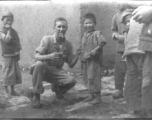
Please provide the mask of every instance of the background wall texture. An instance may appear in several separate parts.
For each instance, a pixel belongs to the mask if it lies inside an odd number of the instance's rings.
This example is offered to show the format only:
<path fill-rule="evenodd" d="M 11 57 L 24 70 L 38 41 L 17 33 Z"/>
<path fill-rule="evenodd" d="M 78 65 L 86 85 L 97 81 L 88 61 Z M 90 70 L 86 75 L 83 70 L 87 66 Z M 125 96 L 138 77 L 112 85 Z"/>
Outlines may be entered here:
<path fill-rule="evenodd" d="M 42 1 L 44 2 L 35 1 L 34 3 L 26 2 L 26 4 L 25 5 L 23 1 L 22 2 L 7 4 L 0 4 L 0 14 L 1 14 L 3 10 L 9 10 L 14 14 L 15 20 L 13 25 L 14 29 L 18 32 L 22 46 L 21 57 L 20 63 L 21 67 L 30 67 L 30 66 L 34 61 L 35 48 L 38 46 L 43 36 L 52 34 L 54 30 L 53 26 L 54 24 L 54 19 L 57 17 L 64 17 L 67 19 L 69 28 L 68 29 L 66 37 L 67 39 L 68 40 L 72 42 L 74 49 L 74 53 L 76 49 L 80 45 L 81 41 L 81 37 L 83 33 L 83 17 L 87 12 L 91 12 L 95 14 L 97 18 L 97 29 L 102 31 L 105 38 L 107 42 L 107 44 L 104 49 L 104 65 L 112 67 L 111 66 L 112 63 L 113 65 L 115 52 L 116 42 L 112 41 L 111 34 L 111 23 L 112 17 L 116 11 L 114 6 L 113 3 L 100 2 L 98 3 L 85 3 L 77 4 L 79 3 L 71 4 L 65 4 L 53 3 L 50 1 Z M 80 69 L 80 62 L 78 62 L 74 69 L 69 69 L 66 64 L 64 67 L 65 69 L 70 70 L 76 70 Z M 2 60 L 2 58 L 0 55 L 0 60 Z"/>

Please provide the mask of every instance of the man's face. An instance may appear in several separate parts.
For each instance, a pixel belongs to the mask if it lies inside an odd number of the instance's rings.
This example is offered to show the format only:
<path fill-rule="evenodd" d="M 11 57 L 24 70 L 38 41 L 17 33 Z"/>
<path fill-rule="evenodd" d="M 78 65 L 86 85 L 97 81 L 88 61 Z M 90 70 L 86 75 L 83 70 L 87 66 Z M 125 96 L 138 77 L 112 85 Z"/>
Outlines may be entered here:
<path fill-rule="evenodd" d="M 84 23 L 84 27 L 87 33 L 88 32 L 92 32 L 90 31 L 94 30 L 95 26 L 95 24 L 92 19 L 85 19 Z"/>
<path fill-rule="evenodd" d="M 13 23 L 13 18 L 11 17 L 4 17 L 4 19 L 2 21 L 3 27 L 8 29 L 11 28 L 11 27 Z"/>
<path fill-rule="evenodd" d="M 64 38 L 66 32 L 68 28 L 67 23 L 66 21 L 58 21 L 55 23 L 54 30 L 55 28 L 55 32 L 58 38 Z"/>

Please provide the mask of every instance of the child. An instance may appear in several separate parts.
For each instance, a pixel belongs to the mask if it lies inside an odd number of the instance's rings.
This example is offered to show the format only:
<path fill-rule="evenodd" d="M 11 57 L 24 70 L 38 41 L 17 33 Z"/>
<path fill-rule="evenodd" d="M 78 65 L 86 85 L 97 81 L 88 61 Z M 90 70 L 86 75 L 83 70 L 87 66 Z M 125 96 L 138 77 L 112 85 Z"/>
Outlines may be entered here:
<path fill-rule="evenodd" d="M 124 25 L 124 29 L 123 34 L 124 34 L 125 42 L 127 39 L 127 35 L 129 30 L 130 24 L 130 20 L 132 16 L 132 14 L 131 14 L 133 10 L 132 9 L 128 9 L 124 11 L 121 16 L 121 21 Z"/>
<path fill-rule="evenodd" d="M 106 42 L 101 32 L 96 30 L 95 31 L 96 19 L 94 15 L 95 14 L 89 13 L 84 16 L 84 27 L 85 31 L 84 35 L 82 39 L 82 49 L 80 58 L 82 62 L 83 60 L 86 67 L 85 67 L 84 71 L 87 71 L 84 73 L 87 73 L 86 76 L 88 80 L 88 82 L 89 96 L 83 101 L 86 102 L 90 102 L 90 104 L 96 104 L 101 102 L 100 91 L 101 93 L 101 72 L 102 54 L 102 49 Z"/>
<path fill-rule="evenodd" d="M 2 85 L 4 86 L 5 90 L 5 95 L 7 98 L 11 98 L 11 95 L 16 96 L 18 96 L 18 92 L 17 94 L 14 89 L 14 85 L 19 84 L 22 82 L 21 78 L 21 74 L 18 62 L 20 58 L 20 53 L 21 47 L 19 38 L 17 32 L 12 28 L 13 20 L 14 22 L 14 17 L 12 13 L 10 12 L 5 12 L 7 11 L 3 12 L 1 19 L 2 25 L 2 26 L 0 30 L 0 37 L 2 53 L 3 60 L 2 71 Z M 8 86 L 12 87 L 11 88 L 11 92 L 8 91 Z"/>

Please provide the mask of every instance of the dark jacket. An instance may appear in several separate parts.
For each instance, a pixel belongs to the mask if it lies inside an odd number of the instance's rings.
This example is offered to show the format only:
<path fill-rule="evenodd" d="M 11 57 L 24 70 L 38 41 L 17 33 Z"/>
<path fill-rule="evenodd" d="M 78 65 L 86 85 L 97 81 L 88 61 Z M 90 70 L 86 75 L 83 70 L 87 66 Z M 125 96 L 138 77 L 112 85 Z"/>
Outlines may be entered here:
<path fill-rule="evenodd" d="M 0 32 L 0 37 L 2 52 L 2 54 L 8 54 L 16 52 L 21 50 L 21 47 L 19 38 L 17 32 L 13 29 L 11 29 L 11 40 L 8 42 L 6 42 L 4 37 L 2 37 L 6 35 L 5 31 L 1 29 Z"/>
<path fill-rule="evenodd" d="M 152 23 L 146 23 L 148 24 L 144 24 L 141 32 L 139 45 L 139 49 L 145 51 L 152 51 Z"/>

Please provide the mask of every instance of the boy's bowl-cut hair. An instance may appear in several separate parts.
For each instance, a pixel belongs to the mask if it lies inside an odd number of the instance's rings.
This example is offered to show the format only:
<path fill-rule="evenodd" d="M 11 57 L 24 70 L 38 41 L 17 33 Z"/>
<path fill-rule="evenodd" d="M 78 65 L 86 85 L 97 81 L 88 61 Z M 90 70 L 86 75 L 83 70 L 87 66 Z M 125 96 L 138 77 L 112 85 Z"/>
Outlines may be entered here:
<path fill-rule="evenodd" d="M 5 11 L 2 13 L 1 20 L 4 20 L 5 17 L 12 17 L 14 20 L 14 16 L 11 12 L 7 11 Z"/>
<path fill-rule="evenodd" d="M 92 19 L 95 24 L 96 24 L 96 18 L 94 14 L 92 13 L 88 13 L 84 15 L 84 20 L 87 19 Z"/>

